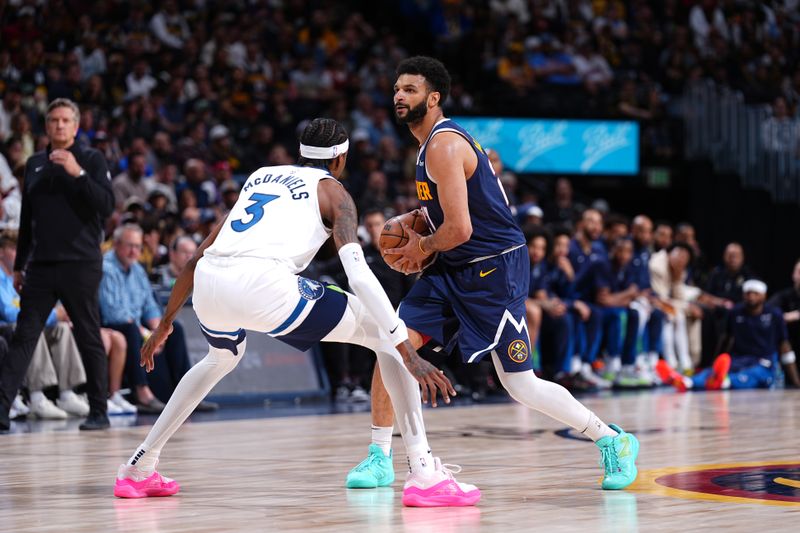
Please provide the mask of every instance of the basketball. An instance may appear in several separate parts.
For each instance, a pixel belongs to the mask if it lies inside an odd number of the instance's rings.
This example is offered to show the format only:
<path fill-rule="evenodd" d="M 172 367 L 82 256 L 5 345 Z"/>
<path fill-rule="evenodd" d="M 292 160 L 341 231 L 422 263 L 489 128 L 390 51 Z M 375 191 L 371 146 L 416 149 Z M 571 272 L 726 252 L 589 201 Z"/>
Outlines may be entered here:
<path fill-rule="evenodd" d="M 379 238 L 378 247 L 381 251 L 384 259 L 387 264 L 391 265 L 401 256 L 397 254 L 383 254 L 383 250 L 402 247 L 408 242 L 408 238 L 401 224 L 403 221 L 408 226 L 421 235 L 429 235 L 430 232 L 424 217 L 419 211 L 416 210 L 411 212 L 391 218 L 386 222 Z"/>

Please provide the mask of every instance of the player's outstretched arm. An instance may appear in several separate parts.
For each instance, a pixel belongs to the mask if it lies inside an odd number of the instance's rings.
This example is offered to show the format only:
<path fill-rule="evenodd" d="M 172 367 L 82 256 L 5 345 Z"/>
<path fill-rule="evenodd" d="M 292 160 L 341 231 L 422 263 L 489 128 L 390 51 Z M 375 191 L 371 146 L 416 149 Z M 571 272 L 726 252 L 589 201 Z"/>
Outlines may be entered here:
<path fill-rule="evenodd" d="M 154 365 L 153 358 L 158 349 L 166 340 L 172 330 L 172 324 L 178 312 L 182 308 L 192 291 L 193 285 L 194 273 L 197 263 L 207 248 L 214 242 L 227 218 L 227 217 L 217 225 L 196 250 L 195 253 L 178 276 L 170 294 L 163 317 L 158 326 L 143 345 L 140 354 L 140 366 L 144 366 L 147 372 L 152 371 Z"/>
<path fill-rule="evenodd" d="M 355 205 L 351 197 L 339 182 L 327 179 L 320 181 L 318 191 L 320 210 L 323 219 L 332 225 L 333 237 L 352 290 L 369 311 L 386 335 L 397 348 L 407 369 L 422 386 L 422 398 L 426 403 L 430 397 L 432 406 L 436 406 L 437 388 L 447 404 L 450 400 L 449 395 L 456 395 L 453 387 L 441 371 L 420 357 L 409 341 L 406 327 L 402 320 L 397 317 L 385 292 L 367 264 L 357 237 L 357 217 Z"/>

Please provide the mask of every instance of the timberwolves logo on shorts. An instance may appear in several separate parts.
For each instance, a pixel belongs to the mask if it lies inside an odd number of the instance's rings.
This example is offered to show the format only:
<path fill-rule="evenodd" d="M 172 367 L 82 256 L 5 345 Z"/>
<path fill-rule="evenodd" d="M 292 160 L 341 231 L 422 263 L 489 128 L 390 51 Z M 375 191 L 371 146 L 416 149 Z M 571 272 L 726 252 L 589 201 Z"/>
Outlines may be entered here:
<path fill-rule="evenodd" d="M 510 359 L 517 363 L 522 363 L 526 361 L 529 355 L 529 351 L 526 342 L 520 339 L 518 339 L 511 342 L 508 347 L 508 355 Z"/>
<path fill-rule="evenodd" d="M 311 301 L 316 300 L 322 297 L 325 291 L 324 286 L 319 282 L 302 277 L 298 277 L 298 289 L 301 296 L 303 298 Z"/>

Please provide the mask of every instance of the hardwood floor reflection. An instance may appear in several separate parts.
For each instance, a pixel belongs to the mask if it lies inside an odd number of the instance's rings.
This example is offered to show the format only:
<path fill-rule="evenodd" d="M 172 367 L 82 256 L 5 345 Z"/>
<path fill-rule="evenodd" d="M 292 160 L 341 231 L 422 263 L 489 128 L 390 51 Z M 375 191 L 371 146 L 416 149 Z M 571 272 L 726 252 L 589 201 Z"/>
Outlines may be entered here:
<path fill-rule="evenodd" d="M 425 410 L 426 422 L 434 454 L 463 467 L 458 479 L 479 485 L 484 497 L 477 508 L 445 509 L 407 509 L 400 504 L 405 463 L 401 438 L 394 438 L 397 480 L 393 486 L 376 490 L 345 490 L 343 486 L 345 473 L 365 455 L 370 435 L 368 413 L 195 423 L 184 425 L 162 452 L 160 471 L 182 483 L 182 493 L 172 498 L 122 501 L 113 497 L 112 486 L 117 467 L 146 435 L 147 427 L 118 428 L 107 432 L 83 433 L 73 430 L 0 436 L 0 532 L 65 531 L 176 532 L 258 531 L 407 531 L 412 533 L 487 531 L 685 531 L 710 527 L 736 531 L 751 531 L 768 526 L 771 531 L 796 531 L 800 500 L 800 456 L 798 452 L 800 391 L 744 391 L 681 395 L 664 392 L 586 398 L 584 402 L 602 418 L 637 434 L 641 443 L 639 480 L 627 491 L 605 492 L 599 489 L 599 454 L 593 444 L 549 418 L 513 404 Z M 702 472 L 675 477 L 666 475 L 712 464 L 726 466 L 707 480 Z M 777 464 L 772 470 L 752 464 Z M 659 484 L 674 477 L 673 487 Z M 754 499 L 742 499 L 743 489 Z"/>

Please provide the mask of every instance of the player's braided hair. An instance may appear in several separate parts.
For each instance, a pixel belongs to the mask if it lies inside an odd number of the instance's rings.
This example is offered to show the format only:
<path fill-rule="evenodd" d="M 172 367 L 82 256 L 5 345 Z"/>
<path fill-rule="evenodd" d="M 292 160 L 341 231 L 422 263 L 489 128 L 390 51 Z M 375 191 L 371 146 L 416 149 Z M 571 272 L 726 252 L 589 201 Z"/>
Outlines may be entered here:
<path fill-rule="evenodd" d="M 349 138 L 343 126 L 334 119 L 324 118 L 316 118 L 307 125 L 300 136 L 300 143 L 308 146 L 323 147 L 328 147 L 337 145 L 342 143 Z M 316 159 L 309 159 L 299 155 L 298 164 L 302 166 L 310 166 L 327 169 L 332 161 L 331 159 L 322 160 Z"/>

